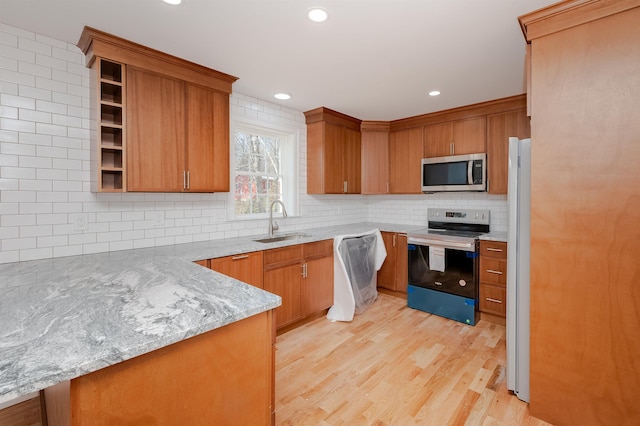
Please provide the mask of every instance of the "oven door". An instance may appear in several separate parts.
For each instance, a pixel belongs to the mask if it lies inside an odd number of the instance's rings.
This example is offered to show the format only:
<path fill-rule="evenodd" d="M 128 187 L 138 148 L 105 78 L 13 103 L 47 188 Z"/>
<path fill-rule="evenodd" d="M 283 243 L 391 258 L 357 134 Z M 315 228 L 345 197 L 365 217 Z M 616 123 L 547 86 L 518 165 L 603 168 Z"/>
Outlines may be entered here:
<path fill-rule="evenodd" d="M 425 245 L 408 242 L 408 284 L 439 291 L 472 299 L 477 299 L 478 250 L 469 251 L 459 248 L 440 245 Z M 444 254 L 444 265 L 441 259 L 437 259 Z"/>

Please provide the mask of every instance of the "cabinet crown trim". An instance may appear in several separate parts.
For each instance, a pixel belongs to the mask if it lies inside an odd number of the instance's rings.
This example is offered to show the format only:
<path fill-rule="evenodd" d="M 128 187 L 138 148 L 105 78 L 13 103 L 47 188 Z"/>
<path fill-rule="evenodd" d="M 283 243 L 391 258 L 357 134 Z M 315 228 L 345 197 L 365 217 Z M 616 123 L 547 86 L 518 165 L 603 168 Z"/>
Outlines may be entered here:
<path fill-rule="evenodd" d="M 231 85 L 239 78 L 234 76 L 215 70 L 121 38 L 96 29 L 91 27 L 85 26 L 77 45 L 84 53 L 86 57 L 86 66 L 90 68 L 96 57 L 100 57 L 142 68 L 156 71 L 165 75 L 197 84 L 230 94 L 232 92 Z"/>
<path fill-rule="evenodd" d="M 640 7 L 640 0 L 569 0 L 554 4 L 520 16 L 518 19 L 525 38 L 527 42 L 560 31 L 634 8 Z"/>
<path fill-rule="evenodd" d="M 361 120 L 325 107 L 320 107 L 318 108 L 304 112 L 306 123 L 307 124 L 323 121 L 360 131 Z"/>

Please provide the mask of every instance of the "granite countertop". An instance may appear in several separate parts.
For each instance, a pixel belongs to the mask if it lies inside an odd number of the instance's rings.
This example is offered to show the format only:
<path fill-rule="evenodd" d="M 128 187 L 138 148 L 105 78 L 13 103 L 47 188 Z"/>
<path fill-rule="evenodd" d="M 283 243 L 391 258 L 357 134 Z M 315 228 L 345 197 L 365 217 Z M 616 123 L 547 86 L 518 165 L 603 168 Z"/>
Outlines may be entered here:
<path fill-rule="evenodd" d="M 507 242 L 507 232 L 499 231 L 494 231 L 496 232 L 491 232 L 484 234 L 479 237 L 480 240 L 494 241 Z"/>
<path fill-rule="evenodd" d="M 0 403 L 60 383 L 274 308 L 281 304 L 281 297 L 197 265 L 193 261 L 329 239 L 339 235 L 363 232 L 372 229 L 394 232 L 406 232 L 421 227 L 389 224 L 360 223 L 304 230 L 308 237 L 266 244 L 253 241 L 256 236 L 42 260 L 0 265 L 0 325 Z"/>

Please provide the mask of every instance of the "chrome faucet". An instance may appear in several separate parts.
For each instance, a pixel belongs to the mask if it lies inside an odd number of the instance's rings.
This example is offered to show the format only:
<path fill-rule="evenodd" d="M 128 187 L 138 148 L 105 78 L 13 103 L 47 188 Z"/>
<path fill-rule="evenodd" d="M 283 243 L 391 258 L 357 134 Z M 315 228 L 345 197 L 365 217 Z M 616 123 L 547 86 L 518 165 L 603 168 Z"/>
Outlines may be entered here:
<path fill-rule="evenodd" d="M 273 233 L 274 231 L 279 229 L 279 225 L 273 219 L 273 208 L 276 203 L 279 203 L 282 207 L 282 217 L 285 218 L 288 216 L 286 210 L 285 206 L 282 201 L 278 200 L 276 200 L 271 203 L 269 210 L 269 224 L 268 233 L 270 238 L 273 237 Z"/>

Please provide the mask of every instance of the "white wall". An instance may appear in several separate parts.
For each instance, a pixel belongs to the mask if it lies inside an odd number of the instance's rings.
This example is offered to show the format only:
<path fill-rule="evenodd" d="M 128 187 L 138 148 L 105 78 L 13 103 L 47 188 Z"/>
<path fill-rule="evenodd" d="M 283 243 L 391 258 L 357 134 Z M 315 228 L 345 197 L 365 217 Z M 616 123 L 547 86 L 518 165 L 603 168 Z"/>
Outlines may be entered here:
<path fill-rule="evenodd" d="M 0 263 L 155 246 L 267 233 L 267 220 L 227 221 L 227 194 L 186 194 L 154 193 L 97 194 L 89 192 L 89 71 L 84 65 L 84 56 L 76 46 L 0 23 Z M 506 198 L 490 196 L 486 194 L 393 196 L 368 196 L 352 195 L 314 196 L 306 194 L 306 128 L 302 112 L 282 107 L 276 104 L 235 93 L 231 97 L 231 115 L 298 130 L 299 139 L 299 190 L 300 216 L 279 221 L 283 231 L 367 221 L 413 224 L 426 224 L 426 208 L 433 207 L 491 208 L 492 224 L 496 230 L 506 230 Z M 86 231 L 73 230 L 77 215 L 86 216 L 89 225 Z"/>

